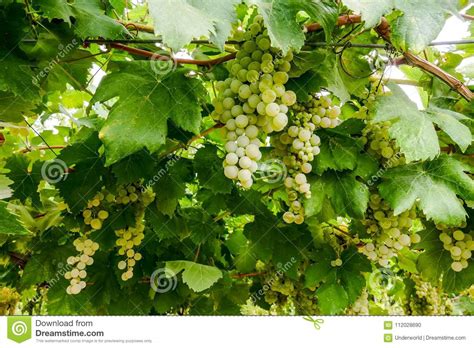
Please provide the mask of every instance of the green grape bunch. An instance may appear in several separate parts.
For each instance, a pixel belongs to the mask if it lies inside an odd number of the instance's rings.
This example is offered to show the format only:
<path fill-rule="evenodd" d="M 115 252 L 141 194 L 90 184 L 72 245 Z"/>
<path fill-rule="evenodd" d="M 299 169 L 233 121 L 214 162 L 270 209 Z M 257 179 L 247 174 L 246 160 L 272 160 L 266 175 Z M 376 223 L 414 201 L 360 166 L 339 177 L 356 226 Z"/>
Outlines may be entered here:
<path fill-rule="evenodd" d="M 307 199 L 311 197 L 310 185 L 307 181 L 306 175 L 312 171 L 312 167 L 311 163 L 320 152 L 321 139 L 314 132 L 320 128 L 333 128 L 339 125 L 341 121 L 339 117 L 341 110 L 339 106 L 334 104 L 332 100 L 329 96 L 314 96 L 310 95 L 307 102 L 303 103 L 297 103 L 290 108 L 291 114 L 291 121 L 285 131 L 272 137 L 272 143 L 275 148 L 275 152 L 283 158 L 283 162 L 288 169 L 288 176 L 284 182 L 288 197 L 289 205 L 288 211 L 284 213 L 283 220 L 287 223 L 303 224 L 304 220 L 304 209 L 302 203 L 302 199 Z"/>
<path fill-rule="evenodd" d="M 443 244 L 444 249 L 448 251 L 452 260 L 451 269 L 455 272 L 460 272 L 468 267 L 474 251 L 474 231 L 464 232 L 460 229 L 450 229 L 444 226 L 437 226 L 442 231 L 439 235 L 439 239 Z"/>
<path fill-rule="evenodd" d="M 410 279 L 414 282 L 414 290 L 408 300 L 407 305 L 409 314 L 414 315 L 448 315 L 452 313 L 453 309 L 453 303 L 446 293 L 443 292 L 441 288 L 439 288 L 428 282 L 423 281 L 420 276 L 413 274 Z"/>
<path fill-rule="evenodd" d="M 392 125 L 392 121 L 387 121 L 379 123 L 369 121 L 363 131 L 363 136 L 361 139 L 363 144 L 367 144 L 367 150 L 369 154 L 382 161 L 384 167 L 389 168 L 399 166 L 405 164 L 406 160 L 404 156 L 400 151 L 400 147 L 396 143 L 396 141 L 390 138 L 389 130 Z"/>
<path fill-rule="evenodd" d="M 69 280 L 70 284 L 66 290 L 67 294 L 72 295 L 78 295 L 86 286 L 85 278 L 87 277 L 87 272 L 86 270 L 87 266 L 91 266 L 94 262 L 93 256 L 99 248 L 99 244 L 86 237 L 81 237 L 74 240 L 73 244 L 76 250 L 80 253 L 75 256 L 70 256 L 67 260 L 67 264 L 73 267 L 71 271 L 66 272 L 64 275 L 65 279 Z"/>
<path fill-rule="evenodd" d="M 271 48 L 271 43 L 267 31 L 263 26 L 263 16 L 257 15 L 246 32 L 236 32 L 244 40 L 234 60 L 226 64 L 230 75 L 225 81 L 218 81 L 216 85 L 217 95 L 213 102 L 214 108 L 212 115 L 215 120 L 225 124 L 226 141 L 225 148 L 224 173 L 227 178 L 238 181 L 243 188 L 248 189 L 253 185 L 253 175 L 258 169 L 257 163 L 262 157 L 260 149 L 262 143 L 259 136 L 281 131 L 285 128 L 288 122 L 288 107 L 296 103 L 296 94 L 292 91 L 286 90 L 285 85 L 289 79 L 288 73 L 291 67 L 293 55 L 290 51 L 282 58 L 281 51 Z"/>
<path fill-rule="evenodd" d="M 413 222 L 417 216 L 415 207 L 398 215 L 395 215 L 387 202 L 382 199 L 378 194 L 375 193 L 370 196 L 369 207 L 366 217 L 362 222 L 371 238 L 371 242 L 366 243 L 362 251 L 370 260 L 377 261 L 382 267 L 387 267 L 390 259 L 396 255 L 398 251 L 413 244 L 419 243 L 421 239 L 420 235 L 411 232 Z"/>

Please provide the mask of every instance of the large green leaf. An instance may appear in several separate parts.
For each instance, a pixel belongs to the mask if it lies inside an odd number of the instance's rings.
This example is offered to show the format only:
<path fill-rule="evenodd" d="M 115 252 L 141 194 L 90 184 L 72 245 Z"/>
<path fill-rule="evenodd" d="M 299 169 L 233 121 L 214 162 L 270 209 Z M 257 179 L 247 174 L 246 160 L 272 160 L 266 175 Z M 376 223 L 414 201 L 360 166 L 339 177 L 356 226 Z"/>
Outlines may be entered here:
<path fill-rule="evenodd" d="M 331 249 L 323 249 L 318 251 L 318 261 L 309 267 L 305 273 L 305 287 L 312 288 L 319 286 L 316 292 L 316 295 L 322 314 L 330 315 L 340 313 L 349 305 L 355 302 L 360 295 L 365 285 L 365 280 L 362 273 L 371 271 L 370 264 L 368 260 L 357 251 L 353 246 L 343 251 L 340 257 L 343 263 L 340 267 L 335 267 L 331 266 L 331 261 L 337 257 Z"/>
<path fill-rule="evenodd" d="M 352 174 L 346 173 L 340 173 L 332 171 L 328 171 L 323 175 L 319 177 L 314 177 L 310 178 L 311 190 L 312 195 L 310 199 L 305 200 L 305 215 L 309 217 L 320 213 L 325 207 L 325 205 L 330 204 L 334 211 L 340 216 L 363 217 L 367 208 L 369 193 L 367 186 L 357 180 Z"/>
<path fill-rule="evenodd" d="M 91 102 L 106 101 L 115 97 L 120 98 L 114 105 L 100 133 L 100 137 L 105 144 L 106 152 L 106 164 L 110 165 L 125 157 L 146 147 L 151 152 L 157 151 L 165 142 L 168 131 L 167 123 L 170 119 L 183 130 L 198 133 L 201 120 L 201 112 L 200 99 L 206 92 L 200 80 L 187 76 L 188 69 L 177 69 L 163 77 L 158 74 L 156 69 L 163 62 L 151 61 L 124 62 L 117 63 L 119 70 L 113 72 L 104 78 L 98 88 Z"/>
<path fill-rule="evenodd" d="M 436 124 L 464 151 L 471 145 L 472 141 L 472 135 L 470 129 L 459 121 L 468 119 L 467 117 L 459 113 L 448 110 L 435 107 L 430 107 L 427 111 L 426 115 Z"/>
<path fill-rule="evenodd" d="M 222 0 L 218 1 L 208 0 L 149 0 L 148 3 L 151 15 L 154 21 L 156 34 L 162 35 L 164 42 L 175 51 L 177 51 L 182 48 L 194 38 L 198 38 L 202 36 L 207 36 L 223 50 L 224 44 L 230 33 L 232 27 L 232 23 L 236 20 L 235 6 L 241 1 L 237 0 Z"/>
<path fill-rule="evenodd" d="M 356 12 L 361 13 L 362 17 L 365 22 L 366 27 L 373 27 L 378 24 L 382 16 L 385 14 L 391 13 L 394 8 L 403 12 L 392 24 L 392 33 L 393 41 L 403 50 L 411 49 L 415 51 L 421 51 L 428 44 L 436 38 L 444 26 L 446 11 L 456 11 L 457 0 L 349 0 L 343 0 L 348 7 Z"/>
<path fill-rule="evenodd" d="M 429 162 L 405 165 L 388 170 L 383 177 L 383 181 L 379 186 L 379 190 L 383 198 L 389 202 L 396 215 L 408 210 L 416 203 L 423 211 L 427 218 L 432 219 L 437 223 L 442 223 L 450 225 L 457 225 L 465 221 L 466 211 L 457 196 L 470 201 L 474 200 L 474 181 L 465 173 L 466 169 L 463 164 L 453 158 L 443 154 L 437 159 Z"/>
<path fill-rule="evenodd" d="M 33 5 L 39 7 L 42 11 L 44 16 L 49 19 L 61 19 L 73 26 L 75 33 L 82 38 L 93 37 L 117 38 L 126 34 L 127 32 L 125 28 L 112 18 L 104 14 L 102 1 L 98 0 L 76 0 L 72 1 L 62 0 L 34 0 Z M 74 17 L 75 21 L 71 22 L 71 17 Z"/>
<path fill-rule="evenodd" d="M 42 172 L 43 162 L 35 162 L 30 169 L 30 164 L 26 156 L 16 155 L 9 158 L 6 163 L 5 168 L 10 171 L 5 175 L 14 182 L 10 186 L 13 190 L 13 197 L 18 198 L 21 202 L 25 202 L 29 197 L 35 205 L 38 205 L 40 200 L 38 190 L 38 186 L 42 178 Z"/>
<path fill-rule="evenodd" d="M 0 201 L 0 222 L 1 220 L 0 229 L 0 234 L 15 235 L 25 235 L 29 233 L 22 224 L 18 221 L 18 217 L 11 212 L 7 208 L 7 203 L 3 201 Z"/>
<path fill-rule="evenodd" d="M 247 0 L 248 3 L 257 6 L 260 14 L 264 17 L 264 21 L 267 28 L 273 46 L 282 50 L 284 54 L 291 49 L 298 51 L 304 45 L 305 37 L 300 24 L 297 22 L 296 17 L 299 12 L 304 11 L 310 15 L 314 20 L 322 24 L 328 39 L 336 22 L 337 16 L 337 9 L 329 1 L 313 0 L 315 1 L 299 0 Z"/>
<path fill-rule="evenodd" d="M 177 275 L 179 273 L 184 270 L 182 276 L 183 282 L 187 284 L 189 288 L 196 292 L 200 292 L 209 288 L 219 279 L 222 278 L 222 272 L 218 268 L 210 266 L 204 265 L 189 261 L 167 261 L 166 264 L 166 269 L 173 274 Z"/>
<path fill-rule="evenodd" d="M 393 121 L 389 131 L 391 137 L 395 139 L 401 151 L 405 156 L 408 162 L 418 160 L 432 159 L 440 153 L 440 149 L 436 132 L 434 127 L 431 121 L 424 112 L 419 111 L 415 103 L 411 101 L 399 87 L 392 84 L 389 86 L 393 94 L 378 98 L 376 108 L 374 122 Z"/>

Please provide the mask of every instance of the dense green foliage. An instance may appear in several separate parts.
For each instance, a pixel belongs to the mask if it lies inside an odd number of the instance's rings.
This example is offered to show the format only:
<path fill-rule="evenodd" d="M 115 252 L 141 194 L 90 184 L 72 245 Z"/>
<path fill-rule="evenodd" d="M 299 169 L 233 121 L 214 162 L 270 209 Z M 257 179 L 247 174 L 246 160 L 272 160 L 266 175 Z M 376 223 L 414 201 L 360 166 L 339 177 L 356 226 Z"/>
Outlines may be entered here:
<path fill-rule="evenodd" d="M 400 65 L 412 86 L 413 100 L 387 75 L 388 66 L 408 51 L 424 58 L 465 84 L 473 78 L 473 45 L 445 46 L 443 51 L 428 45 L 439 35 L 447 18 L 469 9 L 468 1 L 238 0 L 136 0 L 2 0 L 0 10 L 0 314 L 124 314 L 392 314 L 425 315 L 474 314 L 474 170 L 472 138 L 474 105 L 438 78 L 415 66 Z M 340 21 L 348 14 L 362 14 L 356 23 Z M 381 23 L 390 26 L 390 38 L 381 31 Z M 471 23 L 469 38 L 473 39 L 474 27 Z"/>

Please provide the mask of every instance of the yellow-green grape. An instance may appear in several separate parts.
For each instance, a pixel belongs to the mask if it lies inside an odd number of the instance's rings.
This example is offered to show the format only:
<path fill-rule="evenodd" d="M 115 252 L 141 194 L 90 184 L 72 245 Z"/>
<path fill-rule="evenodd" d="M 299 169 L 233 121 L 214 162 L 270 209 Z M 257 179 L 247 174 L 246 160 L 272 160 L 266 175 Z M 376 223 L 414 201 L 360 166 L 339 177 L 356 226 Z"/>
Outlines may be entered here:
<path fill-rule="evenodd" d="M 289 79 L 288 73 L 293 56 L 291 52 L 284 56 L 277 50 L 271 48 L 271 43 L 267 31 L 263 25 L 263 18 L 258 14 L 245 32 L 238 30 L 234 35 L 243 38 L 241 49 L 236 55 L 236 59 L 226 64 L 230 74 L 226 80 L 216 82 L 217 95 L 213 101 L 214 109 L 212 116 L 215 120 L 225 124 L 226 141 L 225 148 L 226 156 L 223 164 L 225 177 L 238 181 L 243 189 L 251 188 L 253 181 L 252 175 L 258 168 L 257 162 L 261 159 L 262 155 L 260 151 L 261 142 L 258 137 L 283 130 L 288 122 L 288 107 L 296 103 L 296 94 L 292 91 L 286 90 L 285 85 Z"/>
<path fill-rule="evenodd" d="M 72 295 L 78 295 L 86 286 L 85 278 L 87 277 L 86 267 L 93 264 L 93 259 L 92 257 L 99 248 L 99 244 L 85 237 L 81 237 L 74 240 L 73 244 L 75 248 L 79 253 L 77 256 L 71 256 L 67 259 L 67 263 L 72 269 L 64 274 L 65 279 L 69 280 L 70 284 L 66 290 L 67 294 Z"/>
<path fill-rule="evenodd" d="M 367 243 L 363 248 L 362 251 L 371 261 L 377 261 L 380 265 L 384 267 L 388 266 L 390 259 L 396 255 L 398 251 L 404 248 L 420 242 L 421 238 L 418 234 L 410 232 L 413 224 L 413 220 L 416 219 L 416 210 L 412 209 L 395 216 L 389 205 L 377 194 L 375 193 L 370 195 L 369 204 L 369 209 L 366 217 L 362 222 L 367 230 L 368 234 L 372 236 L 372 242 Z"/>
<path fill-rule="evenodd" d="M 386 121 L 379 123 L 369 122 L 363 132 L 363 135 L 368 146 L 368 152 L 383 160 L 384 166 L 387 167 L 393 167 L 401 165 L 405 163 L 405 157 L 400 153 L 400 149 L 396 144 L 395 140 L 390 138 L 389 131 L 392 124 L 391 121 Z"/>
<path fill-rule="evenodd" d="M 332 99 L 328 96 L 314 96 L 310 95 L 307 102 L 294 104 L 290 109 L 292 122 L 282 133 L 272 137 L 271 141 L 275 149 L 275 153 L 282 157 L 289 174 L 285 181 L 285 185 L 288 196 L 289 206 L 288 211 L 283 214 L 283 220 L 287 223 L 303 224 L 304 220 L 304 209 L 301 204 L 302 198 L 311 198 L 311 189 L 310 185 L 307 181 L 306 175 L 312 171 L 312 167 L 311 163 L 320 152 L 321 139 L 314 132 L 319 128 L 333 128 L 340 124 L 339 116 L 340 112 L 339 106 L 333 104 Z"/>
<path fill-rule="evenodd" d="M 472 257 L 472 253 L 474 249 L 473 232 L 467 233 L 459 229 L 452 230 L 445 227 L 439 235 L 439 239 L 443 242 L 444 249 L 450 252 L 450 256 L 453 261 L 451 264 L 451 269 L 455 272 L 460 272 L 469 266 L 469 262 Z"/>

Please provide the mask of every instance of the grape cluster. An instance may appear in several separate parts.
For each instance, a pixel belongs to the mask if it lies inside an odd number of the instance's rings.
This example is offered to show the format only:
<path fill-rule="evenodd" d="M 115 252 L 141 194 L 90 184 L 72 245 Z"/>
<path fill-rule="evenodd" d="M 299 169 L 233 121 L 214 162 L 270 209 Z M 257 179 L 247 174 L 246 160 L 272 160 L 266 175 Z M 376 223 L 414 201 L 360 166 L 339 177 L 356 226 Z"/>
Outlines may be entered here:
<path fill-rule="evenodd" d="M 413 221 L 416 217 L 416 211 L 413 207 L 410 211 L 406 211 L 397 216 L 394 215 L 388 203 L 383 200 L 377 193 L 370 196 L 368 214 L 362 222 L 366 228 L 368 233 L 372 236 L 372 242 L 367 243 L 363 248 L 362 251 L 370 260 L 377 261 L 381 266 L 386 267 L 390 259 L 400 250 L 405 247 L 409 247 L 413 243 L 418 243 L 421 239 L 419 235 L 410 231 Z"/>
<path fill-rule="evenodd" d="M 391 121 L 387 121 L 379 123 L 369 122 L 363 131 L 363 137 L 361 138 L 364 143 L 368 144 L 368 152 L 378 158 L 383 160 L 385 167 L 394 167 L 402 165 L 406 162 L 404 156 L 400 154 L 400 149 L 394 140 L 390 139 L 389 132 L 391 125 Z"/>
<path fill-rule="evenodd" d="M 289 78 L 288 73 L 294 55 L 290 52 L 283 57 L 281 51 L 271 48 L 271 43 L 267 31 L 263 26 L 263 16 L 257 15 L 247 31 L 238 33 L 244 40 L 235 59 L 227 64 L 230 75 L 226 80 L 216 82 L 217 96 L 213 102 L 214 110 L 212 114 L 213 118 L 225 124 L 226 137 L 227 141 L 225 145 L 226 156 L 224 162 L 224 173 L 227 178 L 239 181 L 243 188 L 250 188 L 253 183 L 252 175 L 257 169 L 257 162 L 262 156 L 260 150 L 261 142 L 258 138 L 261 132 L 265 134 L 283 130 L 288 122 L 288 107 L 296 103 L 296 94 L 292 91 L 286 90 L 285 85 Z"/>
<path fill-rule="evenodd" d="M 119 188 L 115 201 L 118 204 L 133 204 L 135 219 L 134 226 L 128 226 L 125 228 L 114 230 L 117 237 L 116 244 L 119 256 L 125 256 L 125 259 L 118 262 L 118 269 L 122 271 L 121 280 L 126 281 L 132 278 L 134 274 L 134 268 L 137 262 L 142 259 L 142 254 L 136 251 L 137 247 L 140 246 L 144 238 L 144 234 L 145 226 L 143 222 L 146 207 L 154 200 L 154 194 L 149 190 L 141 190 L 139 184 L 134 184 Z"/>
<path fill-rule="evenodd" d="M 70 256 L 67 260 L 67 264 L 73 267 L 72 270 L 65 273 L 64 278 L 71 281 L 66 290 L 67 294 L 74 295 L 79 294 L 86 286 L 86 282 L 83 280 L 87 277 L 86 267 L 92 265 L 94 261 L 92 257 L 99 248 L 99 244 L 85 237 L 81 237 L 74 240 L 73 244 L 79 253 L 77 256 Z"/>
<path fill-rule="evenodd" d="M 82 213 L 84 219 L 84 223 L 89 226 L 94 230 L 99 230 L 103 227 L 103 222 L 109 217 L 109 213 L 101 207 L 102 206 L 105 196 L 103 192 L 98 192 L 87 204 L 87 208 Z"/>
<path fill-rule="evenodd" d="M 283 158 L 283 162 L 288 169 L 289 176 L 285 179 L 285 186 L 287 191 L 289 202 L 289 210 L 283 214 L 283 218 L 286 223 L 291 223 L 302 224 L 304 221 L 304 210 L 300 198 L 311 198 L 310 184 L 307 181 L 306 174 L 310 173 L 312 169 L 311 163 L 320 152 L 321 139 L 314 132 L 319 128 L 333 128 L 341 123 L 338 117 L 341 112 L 339 106 L 333 104 L 332 99 L 328 96 L 309 96 L 309 100 L 304 103 L 298 103 L 292 106 L 290 110 L 292 113 L 292 123 L 282 134 L 272 137 L 272 143 L 276 150 Z"/>
<path fill-rule="evenodd" d="M 264 272 L 263 283 L 265 291 L 264 298 L 267 303 L 271 305 L 270 314 L 287 315 L 303 315 L 318 314 L 319 310 L 315 296 L 315 288 L 308 288 L 305 284 L 304 277 L 305 269 L 309 266 L 309 262 L 305 262 L 298 266 L 297 278 L 291 278 L 286 275 L 284 269 L 276 269 L 270 265 L 264 264 L 259 267 L 257 262 L 257 270 Z"/>
<path fill-rule="evenodd" d="M 459 229 L 455 229 L 441 228 L 442 232 L 439 234 L 439 238 L 443 243 L 444 249 L 450 252 L 450 255 L 453 261 L 451 265 L 452 270 L 456 272 L 460 272 L 465 269 L 469 266 L 469 261 L 472 257 L 472 251 L 474 251 L 474 238 L 473 232 L 469 233 L 466 233 Z"/>
<path fill-rule="evenodd" d="M 11 288 L 7 287 L 1 287 L 0 290 L 0 315 L 13 315 L 15 311 L 15 309 L 17 305 L 20 300 L 20 294 L 15 290 Z"/>
<path fill-rule="evenodd" d="M 453 305 L 450 299 L 441 289 L 434 286 L 431 283 L 423 281 L 419 275 L 412 275 L 411 278 L 414 283 L 414 290 L 409 299 L 408 304 L 408 310 L 410 315 L 448 315 L 452 313 Z"/>
<path fill-rule="evenodd" d="M 349 315 L 368 315 L 370 314 L 369 309 L 369 304 L 368 293 L 366 289 L 364 289 L 362 293 L 357 299 L 351 307 L 346 310 L 346 314 Z"/>
<path fill-rule="evenodd" d="M 136 262 L 142 259 L 142 254 L 141 254 L 133 249 L 138 246 L 142 243 L 144 236 L 144 225 L 139 220 L 136 227 L 130 227 L 126 229 L 121 229 L 115 231 L 117 238 L 116 243 L 119 248 L 118 254 L 126 256 L 126 260 L 123 260 L 118 263 L 118 269 L 124 271 L 121 276 L 123 281 L 127 281 L 133 277 L 133 272 Z"/>

